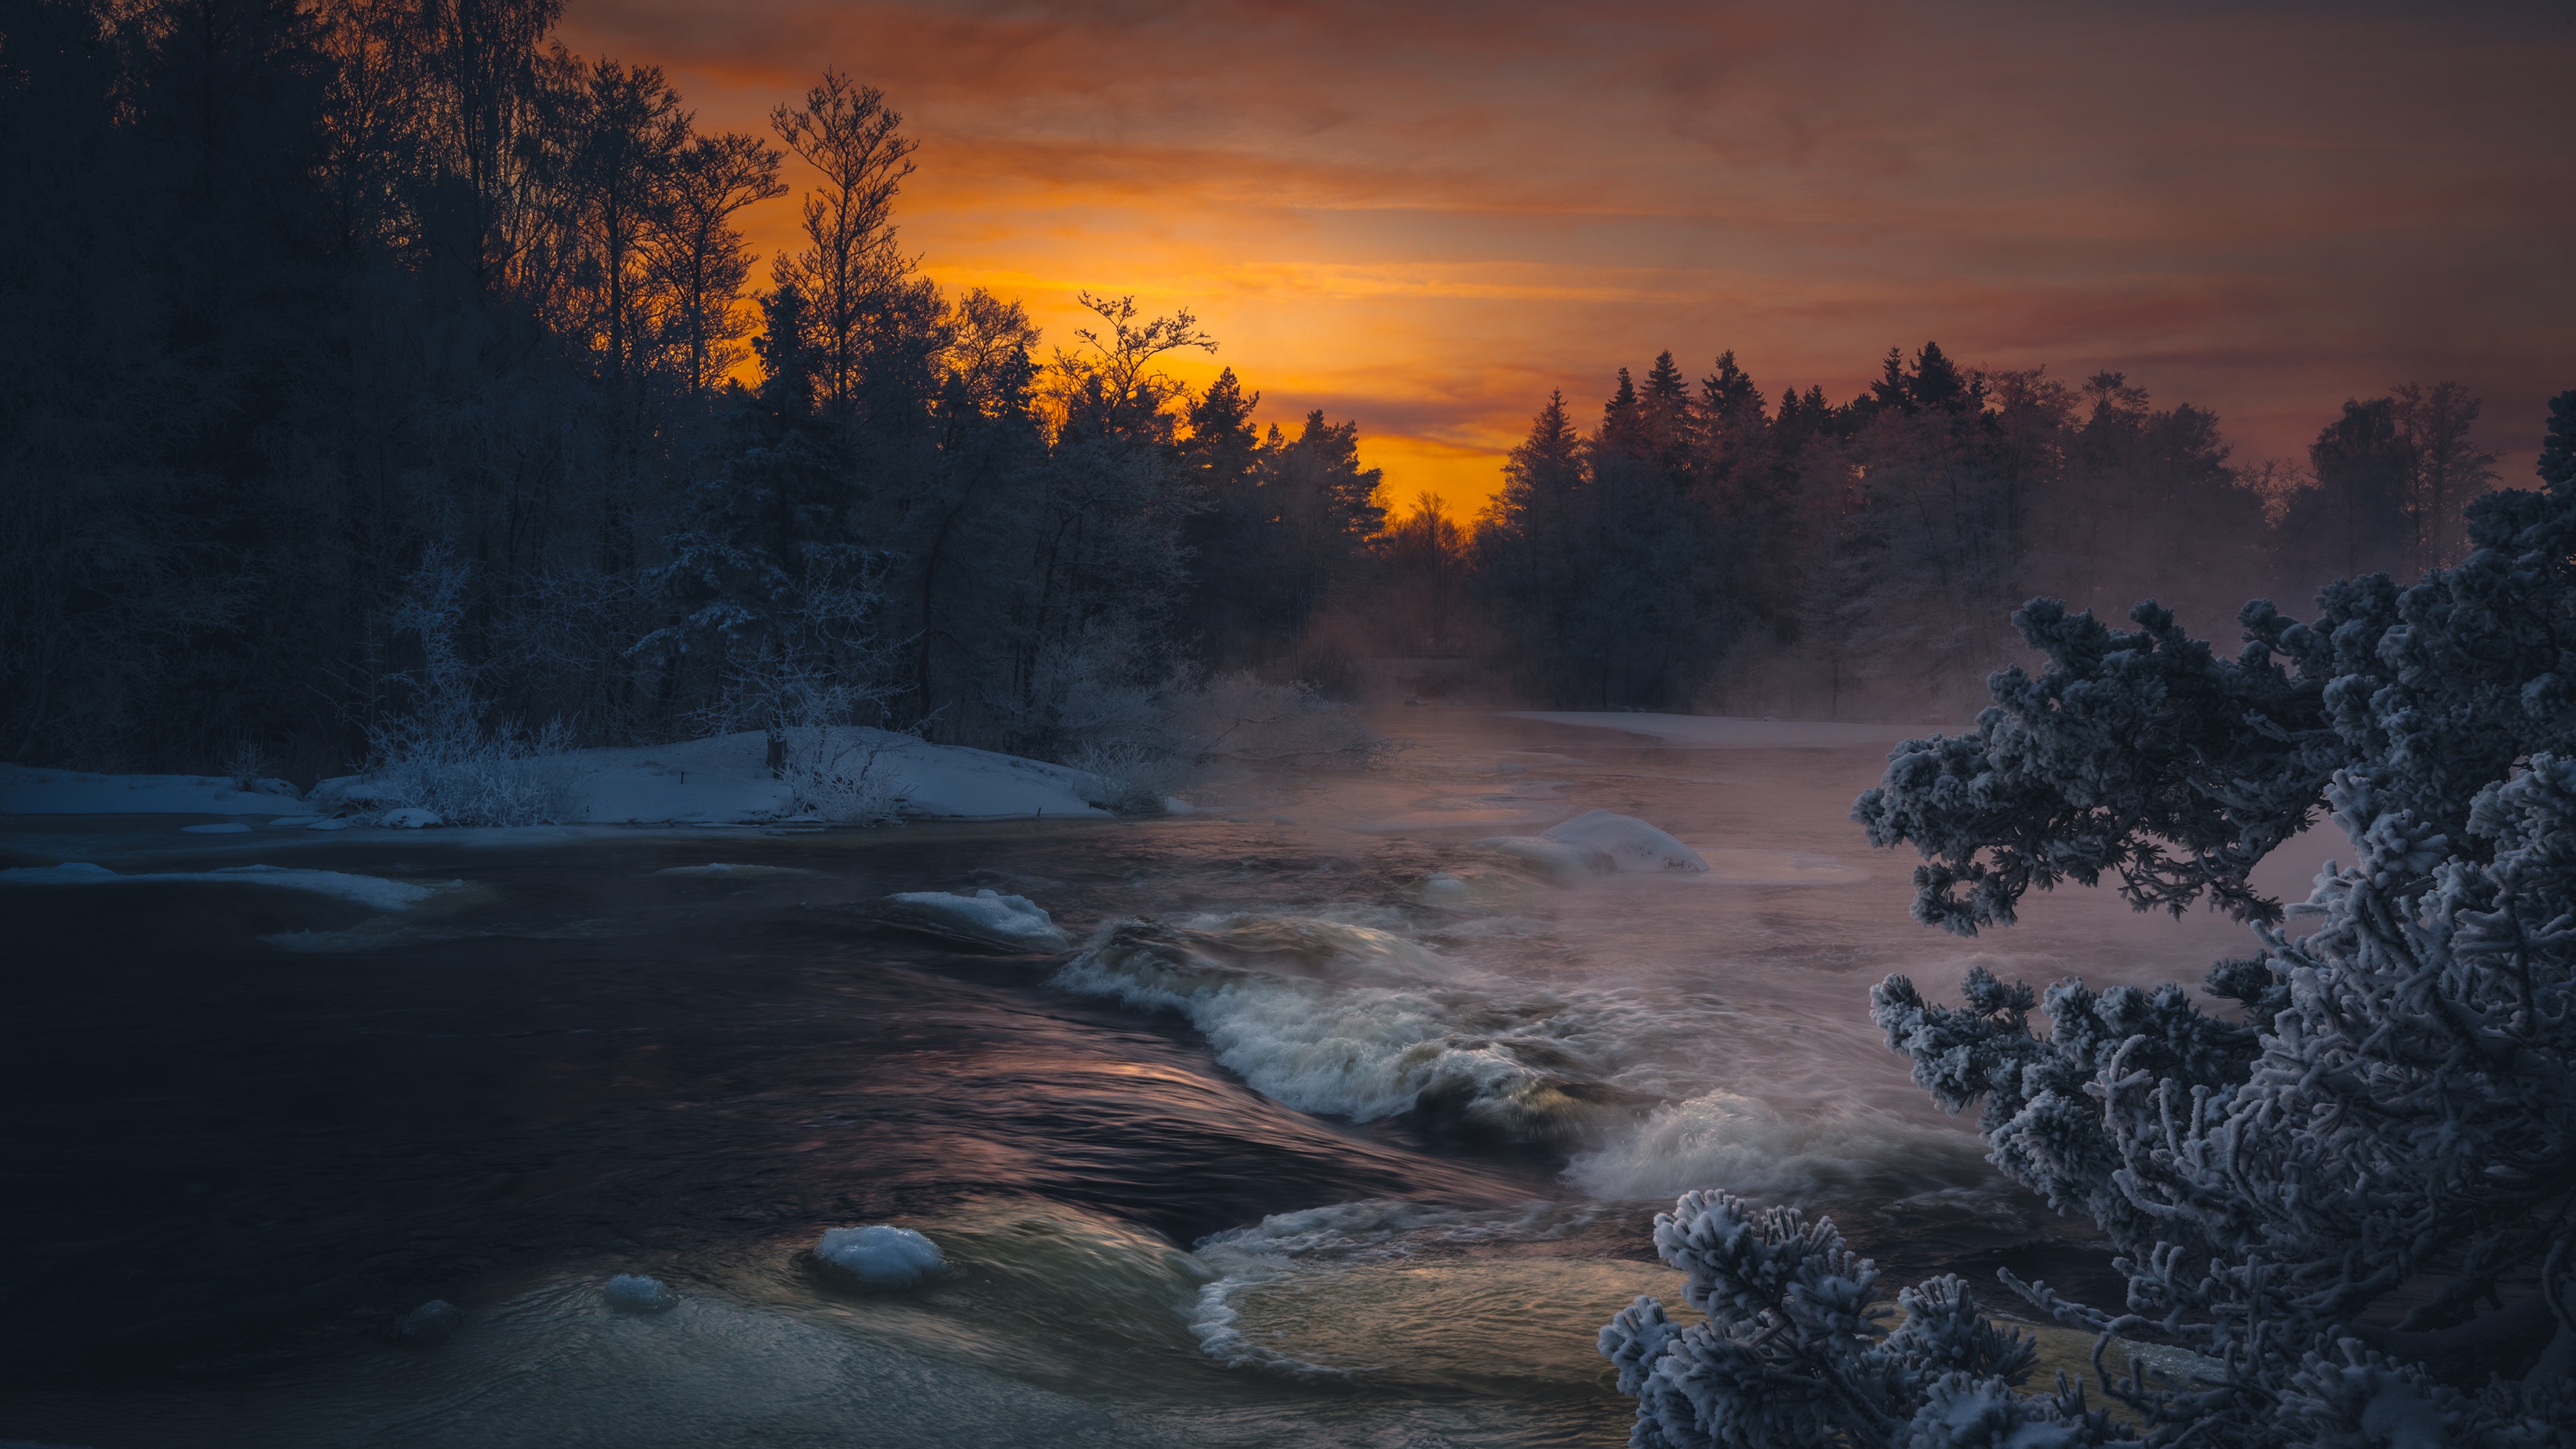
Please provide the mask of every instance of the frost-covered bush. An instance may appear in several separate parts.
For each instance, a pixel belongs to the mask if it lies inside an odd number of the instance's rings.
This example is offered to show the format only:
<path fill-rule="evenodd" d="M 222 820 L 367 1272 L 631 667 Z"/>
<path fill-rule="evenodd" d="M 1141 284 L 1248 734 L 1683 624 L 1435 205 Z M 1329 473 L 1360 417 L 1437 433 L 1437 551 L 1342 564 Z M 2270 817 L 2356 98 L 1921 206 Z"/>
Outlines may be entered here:
<path fill-rule="evenodd" d="M 790 786 L 793 809 L 836 824 L 879 825 L 895 823 L 909 792 L 896 761 L 889 759 L 910 737 L 869 729 L 823 725 L 784 726 L 780 777 Z"/>
<path fill-rule="evenodd" d="M 2558 404 L 2542 493 L 2497 493 L 2469 508 L 2472 556 L 2405 589 L 2380 576 L 2328 587 L 2318 622 L 2299 625 L 2259 600 L 2243 610 L 2247 649 L 2221 660 L 2147 604 L 2123 634 L 2039 600 L 2015 618 L 2051 662 L 2039 678 L 2006 669 L 1973 737 L 1908 743 L 1854 810 L 1877 844 L 1918 846 L 1916 917 L 1963 933 L 2009 921 L 2024 890 L 2111 875 L 2142 909 L 2206 898 L 2256 924 L 2259 952 L 2212 968 L 2205 985 L 2232 1010 L 2207 1016 L 2181 987 L 2096 991 L 2069 980 L 2040 993 L 1972 971 L 1957 1009 L 1931 1005 L 1900 975 L 1873 992 L 1874 1016 L 1938 1101 L 1956 1111 L 1979 1103 L 1993 1162 L 2058 1205 L 2101 1223 L 2129 1285 L 2122 1306 L 2083 1305 L 2005 1275 L 2006 1284 L 2061 1323 L 2191 1350 L 2215 1365 L 2204 1383 L 2108 1382 L 2155 1445 L 2564 1446 L 2576 1441 L 2576 771 L 2576 394 Z M 1899 1380 L 1840 1314 L 1866 1295 L 1865 1270 L 1735 1207 L 1685 1197 L 1670 1230 L 1692 1282 L 1786 1284 L 1766 1297 L 1729 1288 L 1707 1334 L 1676 1333 L 1643 1301 L 1603 1335 L 1641 1409 L 1636 1444 L 2093 1444 L 2129 1433 L 2055 1395 L 2023 1395 L 2003 1372 L 1939 1381 L 1900 1422 Z M 2254 865 L 2323 807 L 2356 847 L 2356 865 L 2322 873 L 2293 938 L 2247 880 Z"/>
<path fill-rule="evenodd" d="M 370 759 L 362 775 L 367 797 L 394 808 L 425 809 L 451 825 L 497 826 L 557 823 L 578 816 L 581 769 L 567 758 L 575 741 L 559 720 L 532 732 L 510 721 L 496 721 L 476 691 L 475 669 L 463 656 L 456 639 L 469 572 L 465 565 L 433 550 L 412 577 L 410 591 L 396 617 L 397 629 L 417 635 L 423 659 L 420 669 L 388 679 L 409 689 L 410 708 L 385 716 L 369 728 Z"/>
<path fill-rule="evenodd" d="M 2020 1394 L 2037 1356 L 2032 1336 L 1988 1323 L 1960 1279 L 1942 1276 L 1897 1294 L 1904 1321 L 1890 1331 L 1873 1264 L 1848 1250 L 1830 1220 L 1808 1221 L 1792 1208 L 1757 1209 L 1723 1192 L 1690 1192 L 1654 1221 L 1658 1254 L 1685 1274 L 1684 1301 L 1707 1317 L 1685 1328 L 1672 1322 L 1657 1299 L 1641 1296 L 1600 1332 L 1600 1350 L 1618 1370 L 1618 1389 L 1639 1401 L 1634 1449 L 1689 1449 L 1710 1445 L 1770 1445 L 2043 1446 L 2106 1441 L 2117 1435 L 2104 1411 L 2087 1409 L 2080 1387 L 2060 1379 L 2050 1394 Z"/>

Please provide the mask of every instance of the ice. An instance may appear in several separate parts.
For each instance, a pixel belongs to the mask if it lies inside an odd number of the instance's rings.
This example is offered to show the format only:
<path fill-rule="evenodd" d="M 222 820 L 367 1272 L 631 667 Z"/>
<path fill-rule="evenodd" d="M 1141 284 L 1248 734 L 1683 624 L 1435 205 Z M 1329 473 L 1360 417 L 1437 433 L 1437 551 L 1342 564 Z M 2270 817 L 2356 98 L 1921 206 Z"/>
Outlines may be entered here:
<path fill-rule="evenodd" d="M 416 829 L 443 826 L 444 820 L 437 813 L 424 808 L 408 807 L 385 812 L 376 823 L 389 828 L 402 829 Z"/>
<path fill-rule="evenodd" d="M 932 926 L 952 933 L 1020 949 L 1050 952 L 1071 949 L 1071 937 L 1053 923 L 1048 913 L 1024 897 L 999 894 L 987 887 L 969 897 L 945 892 L 913 892 L 891 895 L 885 899 L 894 909 L 881 912 L 890 919 Z"/>
<path fill-rule="evenodd" d="M 344 898 L 380 911 L 404 910 L 436 896 L 441 888 L 356 874 L 255 865 L 229 867 L 207 872 L 181 872 L 122 875 L 94 864 L 76 862 L 52 866 L 0 870 L 0 885 L 191 883 L 237 884 L 301 890 Z"/>
<path fill-rule="evenodd" d="M 425 1344 L 438 1343 L 452 1336 L 461 1324 L 463 1311 L 447 1301 L 434 1299 L 413 1309 L 399 1321 L 398 1331 L 403 1340 Z"/>
<path fill-rule="evenodd" d="M 643 1314 L 665 1311 L 676 1303 L 676 1295 L 664 1284 L 650 1276 L 618 1273 L 609 1280 L 604 1290 L 605 1299 L 611 1308 L 621 1312 Z"/>
<path fill-rule="evenodd" d="M 945 1267 L 945 1260 L 936 1245 L 921 1233 L 907 1229 L 884 1224 L 830 1229 L 823 1234 L 815 1250 L 817 1257 L 863 1287 L 882 1289 L 908 1287 Z"/>
<path fill-rule="evenodd" d="M 651 872 L 657 877 L 750 877 L 781 875 L 812 875 L 820 873 L 806 868 L 760 864 L 716 862 L 699 865 L 670 867 Z"/>

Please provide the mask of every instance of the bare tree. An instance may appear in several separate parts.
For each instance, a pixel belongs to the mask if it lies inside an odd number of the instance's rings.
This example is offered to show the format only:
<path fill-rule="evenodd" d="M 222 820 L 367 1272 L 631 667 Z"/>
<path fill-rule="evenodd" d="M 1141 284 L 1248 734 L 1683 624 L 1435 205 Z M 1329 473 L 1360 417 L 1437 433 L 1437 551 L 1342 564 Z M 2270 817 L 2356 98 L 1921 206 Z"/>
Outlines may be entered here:
<path fill-rule="evenodd" d="M 773 269 L 778 283 L 797 287 L 810 305 L 818 367 L 825 397 L 847 407 L 862 382 L 871 326 L 893 305 L 912 264 L 897 251 L 891 213 L 894 197 L 913 168 L 909 158 L 918 143 L 899 135 L 901 115 L 887 107 L 877 87 L 854 85 L 845 74 L 829 68 L 799 110 L 782 103 L 772 111 L 772 125 L 789 150 L 820 172 L 825 186 L 803 197 L 802 216 L 809 247 L 795 256 L 780 256 Z"/>

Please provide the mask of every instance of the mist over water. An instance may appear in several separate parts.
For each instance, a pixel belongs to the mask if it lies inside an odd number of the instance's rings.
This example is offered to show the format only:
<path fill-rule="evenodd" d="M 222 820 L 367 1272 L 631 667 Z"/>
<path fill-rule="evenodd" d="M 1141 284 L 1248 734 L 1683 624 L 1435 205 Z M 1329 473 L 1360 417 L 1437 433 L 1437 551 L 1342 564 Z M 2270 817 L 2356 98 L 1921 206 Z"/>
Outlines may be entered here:
<path fill-rule="evenodd" d="M 179 821 L 13 820 L 8 867 L 81 860 L 170 882 L 9 886 L 23 962 L 7 1080 L 13 1183 L 0 1436 L 79 1444 L 1620 1444 L 1628 1417 L 1591 1345 L 1597 1325 L 1638 1292 L 1673 1293 L 1645 1223 L 1679 1189 L 1713 1186 L 1829 1212 L 1895 1279 L 2008 1265 L 2064 1283 L 2106 1267 L 2086 1236 L 1992 1173 L 1969 1124 L 1933 1110 L 1866 1019 L 1868 986 L 1899 970 L 1946 999 L 1970 963 L 2035 981 L 2185 982 L 2250 940 L 2220 917 L 2140 917 L 2100 891 L 2033 899 L 2017 931 L 1959 942 L 1907 920 L 1911 859 L 1872 856 L 1845 815 L 1885 744 L 1709 749 L 1610 730 L 1430 708 L 1381 721 L 1404 747 L 1362 774 L 1215 781 L 1199 815 L 1111 824 L 920 827 L 894 832 L 455 832 L 371 845 L 179 834 Z M 1648 820 L 1699 850 L 1711 872 L 1564 878 L 1489 844 L 1598 807 Z M 985 888 L 1029 897 L 1083 944 L 1059 956 L 974 950 L 873 918 L 888 893 Z M 869 1295 L 834 1279 L 809 1253 L 823 1229 L 877 1221 L 928 1234 L 949 1266 L 917 1290 Z M 435 911 L 372 911 L 362 900 L 212 874 L 268 863 L 436 887 Z M 464 1328 L 436 1348 L 393 1341 L 396 1317 L 432 1297 L 465 1307 Z M 667 1314 L 618 1314 L 600 1292 L 614 1272 L 653 1273 L 678 1294 Z M 2306 859 L 2267 869 L 2265 885 L 2298 894 Z"/>

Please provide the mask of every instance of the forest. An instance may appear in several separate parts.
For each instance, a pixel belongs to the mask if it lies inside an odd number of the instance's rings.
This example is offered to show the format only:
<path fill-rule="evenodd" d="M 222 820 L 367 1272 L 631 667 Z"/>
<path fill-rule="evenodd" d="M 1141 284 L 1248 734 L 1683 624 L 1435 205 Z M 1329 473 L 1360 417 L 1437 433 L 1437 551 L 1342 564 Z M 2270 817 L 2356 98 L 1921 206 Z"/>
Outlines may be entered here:
<path fill-rule="evenodd" d="M 1018 299 L 935 286 L 896 224 L 914 149 L 891 98 L 835 69 L 777 107 L 765 135 L 703 130 L 657 68 L 573 55 L 556 40 L 556 1 L 13 0 L 0 59 L 0 472 L 0 755 L 92 770 L 261 768 L 307 779 L 365 765 L 435 714 L 507 743 L 632 744 L 750 728 L 863 722 L 1050 760 L 1081 760 L 1167 725 L 1180 701 L 1229 673 L 1346 695 L 1368 659 L 1453 659 L 1489 698 L 1538 706 L 1707 710 L 1833 718 L 1965 716 L 1997 661 L 2020 656 L 2007 618 L 2034 593 L 2117 618 L 2149 592 L 2222 637 L 2239 599 L 2268 595 L 2295 614 L 2326 579 L 2454 561 L 2461 504 L 2495 482 L 2465 389 L 2410 383 L 2342 405 L 2303 460 L 2238 461 L 2211 411 L 2158 401 L 2114 370 L 2076 381 L 1890 348 L 1876 383 L 1837 404 L 1818 386 L 1767 393 L 1729 351 L 1694 383 L 1669 350 L 1613 385 L 1595 422 L 1556 393 L 1539 410 L 1490 508 L 1466 520 L 1367 467 L 1357 420 L 1262 418 L 1253 378 L 1184 385 L 1172 365 L 1218 350 L 1195 316 L 1084 294 L 1097 324 L 1046 339 Z M 783 256 L 751 252 L 746 211 L 797 207 L 803 240 Z"/>

